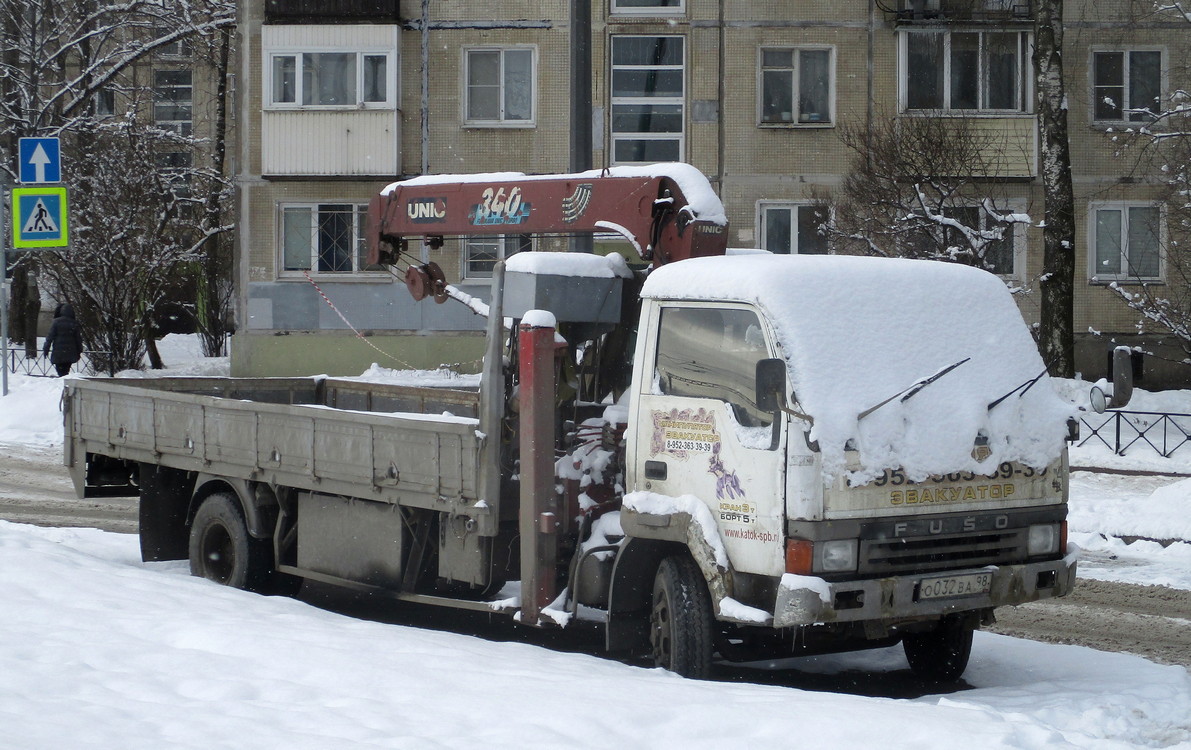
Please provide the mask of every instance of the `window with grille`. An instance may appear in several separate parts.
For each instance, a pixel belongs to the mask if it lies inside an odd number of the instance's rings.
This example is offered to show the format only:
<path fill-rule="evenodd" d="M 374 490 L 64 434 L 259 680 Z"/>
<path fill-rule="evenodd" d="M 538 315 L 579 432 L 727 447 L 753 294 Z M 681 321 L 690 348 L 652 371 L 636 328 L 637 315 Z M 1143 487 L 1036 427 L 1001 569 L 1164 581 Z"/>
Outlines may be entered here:
<path fill-rule="evenodd" d="M 384 270 L 377 267 L 367 267 L 367 249 L 365 239 L 365 228 L 367 204 L 351 204 L 322 203 L 318 204 L 287 204 L 280 207 L 280 223 L 282 266 L 283 272 L 296 272 L 307 271 L 319 274 L 348 274 Z"/>

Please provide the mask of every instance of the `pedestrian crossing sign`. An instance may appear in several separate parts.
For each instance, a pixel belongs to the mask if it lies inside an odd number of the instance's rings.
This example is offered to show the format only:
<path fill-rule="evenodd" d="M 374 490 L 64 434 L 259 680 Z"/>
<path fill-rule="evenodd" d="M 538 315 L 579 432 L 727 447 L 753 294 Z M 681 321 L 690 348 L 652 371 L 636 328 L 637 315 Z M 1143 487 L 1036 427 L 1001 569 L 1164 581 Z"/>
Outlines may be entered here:
<path fill-rule="evenodd" d="M 68 243 L 66 187 L 34 187 L 30 188 L 16 188 L 12 190 L 13 248 L 25 248 L 65 247 Z"/>

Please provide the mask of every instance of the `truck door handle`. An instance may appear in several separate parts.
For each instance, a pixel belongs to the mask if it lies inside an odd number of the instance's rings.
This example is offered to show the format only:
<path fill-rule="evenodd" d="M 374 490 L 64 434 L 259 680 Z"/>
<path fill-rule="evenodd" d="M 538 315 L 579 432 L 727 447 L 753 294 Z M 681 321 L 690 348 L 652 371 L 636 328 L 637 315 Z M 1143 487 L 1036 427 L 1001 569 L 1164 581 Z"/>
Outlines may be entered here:
<path fill-rule="evenodd" d="M 646 479 L 657 480 L 663 480 L 667 479 L 667 472 L 668 474 L 667 464 L 661 461 L 646 460 L 645 465 L 645 475 Z"/>

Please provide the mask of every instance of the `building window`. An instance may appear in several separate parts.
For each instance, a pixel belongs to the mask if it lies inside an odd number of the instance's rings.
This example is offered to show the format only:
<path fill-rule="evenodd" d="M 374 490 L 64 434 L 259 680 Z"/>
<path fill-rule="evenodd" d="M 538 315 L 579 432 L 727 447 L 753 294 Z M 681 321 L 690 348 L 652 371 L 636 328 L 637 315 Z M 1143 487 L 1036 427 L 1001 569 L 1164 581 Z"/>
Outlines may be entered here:
<path fill-rule="evenodd" d="M 391 105 L 391 87 L 388 52 L 295 52 L 271 54 L 270 61 L 269 101 L 272 106 L 280 108 L 313 107 L 359 107 Z"/>
<path fill-rule="evenodd" d="M 612 163 L 682 161 L 684 148 L 685 93 L 684 88 L 684 38 L 673 36 L 614 36 L 611 41 L 611 115 Z"/>
<path fill-rule="evenodd" d="M 979 206 L 943 206 L 942 211 L 943 216 L 974 232 L 991 233 L 1001 226 L 1002 230 L 1000 238 L 985 240 L 982 250 L 982 258 L 976 258 L 973 247 L 964 230 L 955 226 L 935 225 L 923 229 L 913 238 L 916 243 L 915 254 L 920 257 L 953 258 L 1002 276 L 1014 276 L 1015 270 L 1017 235 L 1017 223 L 1007 223 L 990 216 L 988 212 Z"/>
<path fill-rule="evenodd" d="M 684 0 L 611 0 L 612 13 L 617 14 L 662 15 L 670 15 L 685 12 L 685 5 Z"/>
<path fill-rule="evenodd" d="M 189 57 L 191 54 L 191 48 L 189 40 L 183 36 L 170 42 L 158 47 L 154 50 L 157 55 L 171 57 Z M 164 38 L 178 31 L 167 27 L 156 27 L 153 32 L 158 39 Z"/>
<path fill-rule="evenodd" d="M 904 109 L 968 112 L 1025 112 L 1029 110 L 1028 70 L 1029 34 L 1024 32 L 984 31 L 947 30 L 906 31 L 901 34 L 903 56 L 902 77 Z"/>
<path fill-rule="evenodd" d="M 761 49 L 761 103 L 760 122 L 767 123 L 831 124 L 832 120 L 832 53 L 830 49 L 766 49 Z"/>
<path fill-rule="evenodd" d="M 283 271 L 292 272 L 311 271 L 322 274 L 350 274 L 384 269 L 366 266 L 367 250 L 365 239 L 365 227 L 367 204 L 329 204 L 281 205 L 281 242 Z"/>
<path fill-rule="evenodd" d="M 192 75 L 190 70 L 155 70 L 154 75 L 154 121 L 160 127 L 174 131 L 180 135 L 187 136 L 192 134 L 193 117 L 192 110 Z"/>
<path fill-rule="evenodd" d="M 532 250 L 532 239 L 530 235 L 493 235 L 471 237 L 463 239 L 463 276 L 465 280 L 480 279 L 490 279 L 496 262 L 519 252 Z"/>
<path fill-rule="evenodd" d="M 829 211 L 824 204 L 809 203 L 805 204 L 761 204 L 760 209 L 760 224 L 762 228 L 762 249 L 779 254 L 825 254 L 829 251 L 825 229 Z"/>
<path fill-rule="evenodd" d="M 1159 206 L 1152 204 L 1101 204 L 1090 207 L 1091 239 L 1094 246 L 1090 255 L 1094 261 L 1091 276 L 1094 281 L 1111 280 L 1159 280 L 1162 274 L 1160 250 L 1162 231 L 1162 212 Z"/>
<path fill-rule="evenodd" d="M 110 116 L 115 114 L 115 91 L 109 88 L 105 87 L 97 91 L 95 97 L 95 114 L 99 116 Z"/>
<path fill-rule="evenodd" d="M 470 49 L 465 51 L 466 78 L 465 119 L 468 124 L 531 124 L 534 118 L 534 51 L 527 48 L 506 49 Z"/>
<path fill-rule="evenodd" d="M 1153 114 L 1159 112 L 1162 74 L 1161 52 L 1149 50 L 1131 51 L 1103 51 L 1093 53 L 1093 118 L 1097 121 L 1118 121 L 1145 122 L 1154 119 Z"/>
<path fill-rule="evenodd" d="M 155 163 L 166 184 L 170 186 L 175 196 L 186 197 L 190 195 L 191 181 L 193 174 L 193 153 L 186 151 L 164 152 L 155 155 Z"/>

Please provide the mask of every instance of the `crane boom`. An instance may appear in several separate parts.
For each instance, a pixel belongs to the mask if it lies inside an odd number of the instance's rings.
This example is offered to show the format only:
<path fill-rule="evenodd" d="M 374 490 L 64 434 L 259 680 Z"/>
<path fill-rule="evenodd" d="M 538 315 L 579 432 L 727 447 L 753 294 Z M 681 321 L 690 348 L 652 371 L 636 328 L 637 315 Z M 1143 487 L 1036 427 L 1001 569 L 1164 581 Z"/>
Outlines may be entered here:
<path fill-rule="evenodd" d="M 489 175 L 443 175 L 422 177 L 392 184 L 373 198 L 369 208 L 367 234 L 370 263 L 392 263 L 409 238 L 424 238 L 435 248 L 448 236 L 528 234 L 618 233 L 634 244 L 643 258 L 659 265 L 686 258 L 725 254 L 728 225 L 722 207 L 703 175 L 687 165 L 671 165 L 672 176 L 663 167 L 648 175 L 642 168 L 620 168 L 569 175 L 534 176 L 504 173 Z"/>

